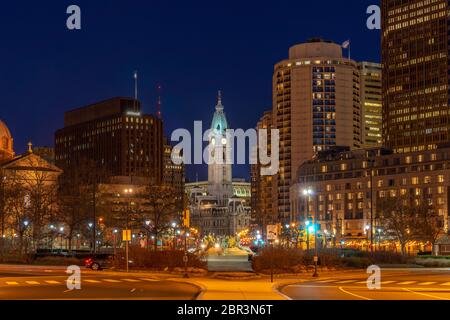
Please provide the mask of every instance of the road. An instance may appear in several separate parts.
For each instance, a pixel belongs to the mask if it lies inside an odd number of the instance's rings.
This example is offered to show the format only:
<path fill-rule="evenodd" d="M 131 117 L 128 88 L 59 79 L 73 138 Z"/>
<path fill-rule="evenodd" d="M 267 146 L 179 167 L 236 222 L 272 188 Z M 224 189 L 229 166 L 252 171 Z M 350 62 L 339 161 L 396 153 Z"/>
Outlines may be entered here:
<path fill-rule="evenodd" d="M 217 255 L 214 249 L 210 250 L 208 257 L 208 270 L 214 272 L 253 272 L 251 264 L 248 260 L 248 252 L 236 248 L 232 248 L 225 251 L 224 255 Z"/>
<path fill-rule="evenodd" d="M 348 272 L 330 276 L 325 276 L 315 279 L 306 279 L 298 283 L 285 286 L 280 289 L 281 293 L 294 300 L 450 300 L 450 269 L 433 270 L 427 269 L 403 269 L 399 270 L 387 269 L 382 269 L 381 290 L 369 290 L 366 283 L 368 275 L 363 272 Z"/>
<path fill-rule="evenodd" d="M 113 299 L 180 300 L 191 300 L 196 298 L 200 291 L 197 286 L 187 283 L 172 281 L 145 276 L 141 276 L 135 273 L 131 274 L 100 271 L 96 272 L 82 270 L 81 279 L 81 290 L 68 290 L 66 283 L 68 277 L 65 273 L 65 268 L 53 267 L 25 266 L 10 266 L 0 265 L 0 300 L 6 300 L 49 299 L 54 300 L 77 299 L 94 299 L 109 300 Z"/>

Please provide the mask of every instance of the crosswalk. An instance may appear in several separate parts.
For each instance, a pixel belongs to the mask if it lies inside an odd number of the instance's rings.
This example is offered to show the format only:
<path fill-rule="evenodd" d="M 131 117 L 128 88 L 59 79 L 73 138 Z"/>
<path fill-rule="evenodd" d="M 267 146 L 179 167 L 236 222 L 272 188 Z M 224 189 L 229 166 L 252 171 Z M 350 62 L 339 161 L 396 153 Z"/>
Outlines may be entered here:
<path fill-rule="evenodd" d="M 379 282 L 382 285 L 406 285 L 429 286 L 441 286 L 450 288 L 450 282 L 427 281 L 413 280 L 406 281 L 402 280 L 387 280 Z M 309 281 L 306 282 L 311 282 L 319 284 L 334 284 L 338 285 L 347 284 L 367 284 L 367 280 L 362 281 L 361 279 L 330 279 L 326 278 L 321 280 Z"/>
<path fill-rule="evenodd" d="M 158 282 L 162 280 L 151 278 L 124 278 L 122 279 L 82 279 L 80 283 L 93 284 L 107 284 L 128 283 L 139 283 Z M 19 286 L 24 285 L 28 286 L 51 285 L 66 285 L 66 280 L 52 280 L 42 279 L 18 281 L 4 281 L 4 282 L 0 280 L 0 285 L 15 286 Z"/>

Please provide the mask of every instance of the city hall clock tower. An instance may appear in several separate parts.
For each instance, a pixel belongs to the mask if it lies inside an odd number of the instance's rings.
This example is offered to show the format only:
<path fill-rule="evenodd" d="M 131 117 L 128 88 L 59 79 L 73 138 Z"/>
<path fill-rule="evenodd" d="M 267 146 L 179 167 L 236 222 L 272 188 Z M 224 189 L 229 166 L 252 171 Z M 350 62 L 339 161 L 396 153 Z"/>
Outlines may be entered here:
<path fill-rule="evenodd" d="M 218 96 L 218 100 L 212 122 L 209 145 L 210 149 L 210 157 L 208 165 L 208 193 L 211 195 L 216 197 L 220 205 L 228 205 L 228 200 L 233 197 L 232 176 L 232 154 L 231 145 L 227 138 L 226 131 L 229 128 L 222 102 L 221 92 L 219 91 Z"/>

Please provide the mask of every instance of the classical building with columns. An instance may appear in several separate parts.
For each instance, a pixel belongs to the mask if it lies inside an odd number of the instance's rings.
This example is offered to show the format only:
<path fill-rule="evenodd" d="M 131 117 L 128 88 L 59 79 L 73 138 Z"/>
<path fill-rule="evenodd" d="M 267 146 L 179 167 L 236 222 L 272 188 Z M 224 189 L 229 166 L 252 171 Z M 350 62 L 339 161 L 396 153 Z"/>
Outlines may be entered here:
<path fill-rule="evenodd" d="M 250 226 L 250 219 L 249 192 L 237 192 L 238 186 L 242 181 L 233 181 L 232 174 L 232 167 L 231 163 L 232 155 L 231 145 L 227 138 L 226 131 L 229 127 L 222 102 L 220 91 L 212 122 L 209 143 L 208 182 L 198 182 L 193 185 L 186 184 L 186 191 L 189 197 L 191 217 L 191 226 L 197 228 L 203 236 L 209 235 L 220 236 L 232 236 Z M 249 183 L 247 190 L 251 189 Z"/>

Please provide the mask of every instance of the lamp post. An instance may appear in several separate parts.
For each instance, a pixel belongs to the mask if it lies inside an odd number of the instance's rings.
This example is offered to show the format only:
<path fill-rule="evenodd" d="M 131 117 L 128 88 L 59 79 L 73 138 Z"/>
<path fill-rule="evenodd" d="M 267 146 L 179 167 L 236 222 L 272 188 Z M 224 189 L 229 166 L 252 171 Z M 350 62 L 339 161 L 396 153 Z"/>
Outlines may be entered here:
<path fill-rule="evenodd" d="M 317 243 L 317 219 L 318 217 L 317 212 L 319 209 L 317 205 L 314 211 L 314 220 L 312 225 L 307 226 L 308 241 L 307 246 L 308 244 L 308 251 L 309 249 L 309 233 L 314 232 L 314 270 L 313 277 L 317 277 L 320 275 L 317 271 L 317 265 L 319 261 L 319 249 Z M 309 203 L 311 199 L 311 196 L 314 195 L 314 191 L 312 188 L 308 188 L 303 190 L 303 194 L 307 200 L 307 205 L 306 203 L 308 217 L 307 218 L 309 219 Z M 308 220 L 307 220 L 308 223 L 310 221 Z"/>
<path fill-rule="evenodd" d="M 309 232 L 308 228 L 309 224 L 309 214 L 310 216 L 309 209 L 309 204 L 311 195 L 315 194 L 313 193 L 315 192 L 311 189 L 313 188 L 307 188 L 302 191 L 304 198 L 305 196 L 306 206 L 306 218 L 305 216 L 306 221 L 305 222 L 307 234 L 307 250 L 309 250 Z"/>
<path fill-rule="evenodd" d="M 373 175 L 374 177 L 373 171 L 375 163 L 375 159 L 369 159 L 368 161 L 370 165 L 370 242 L 371 252 L 373 255 L 373 245 L 374 237 L 373 233 L 374 229 L 373 220 L 374 222 L 373 211 Z"/>
<path fill-rule="evenodd" d="M 151 222 L 150 220 L 146 220 L 145 222 L 147 235 L 146 234 L 147 249 L 148 251 L 150 247 L 149 244 L 150 240 L 149 242 L 150 233 L 149 229 Z"/>
<path fill-rule="evenodd" d="M 126 271 L 128 274 L 129 270 L 129 241 L 131 240 L 129 236 L 131 236 L 131 232 L 129 230 L 129 215 L 131 208 L 129 197 L 133 192 L 133 190 L 131 189 L 125 189 L 124 192 L 125 194 L 128 198 L 127 206 L 126 221 L 126 265 Z"/>

